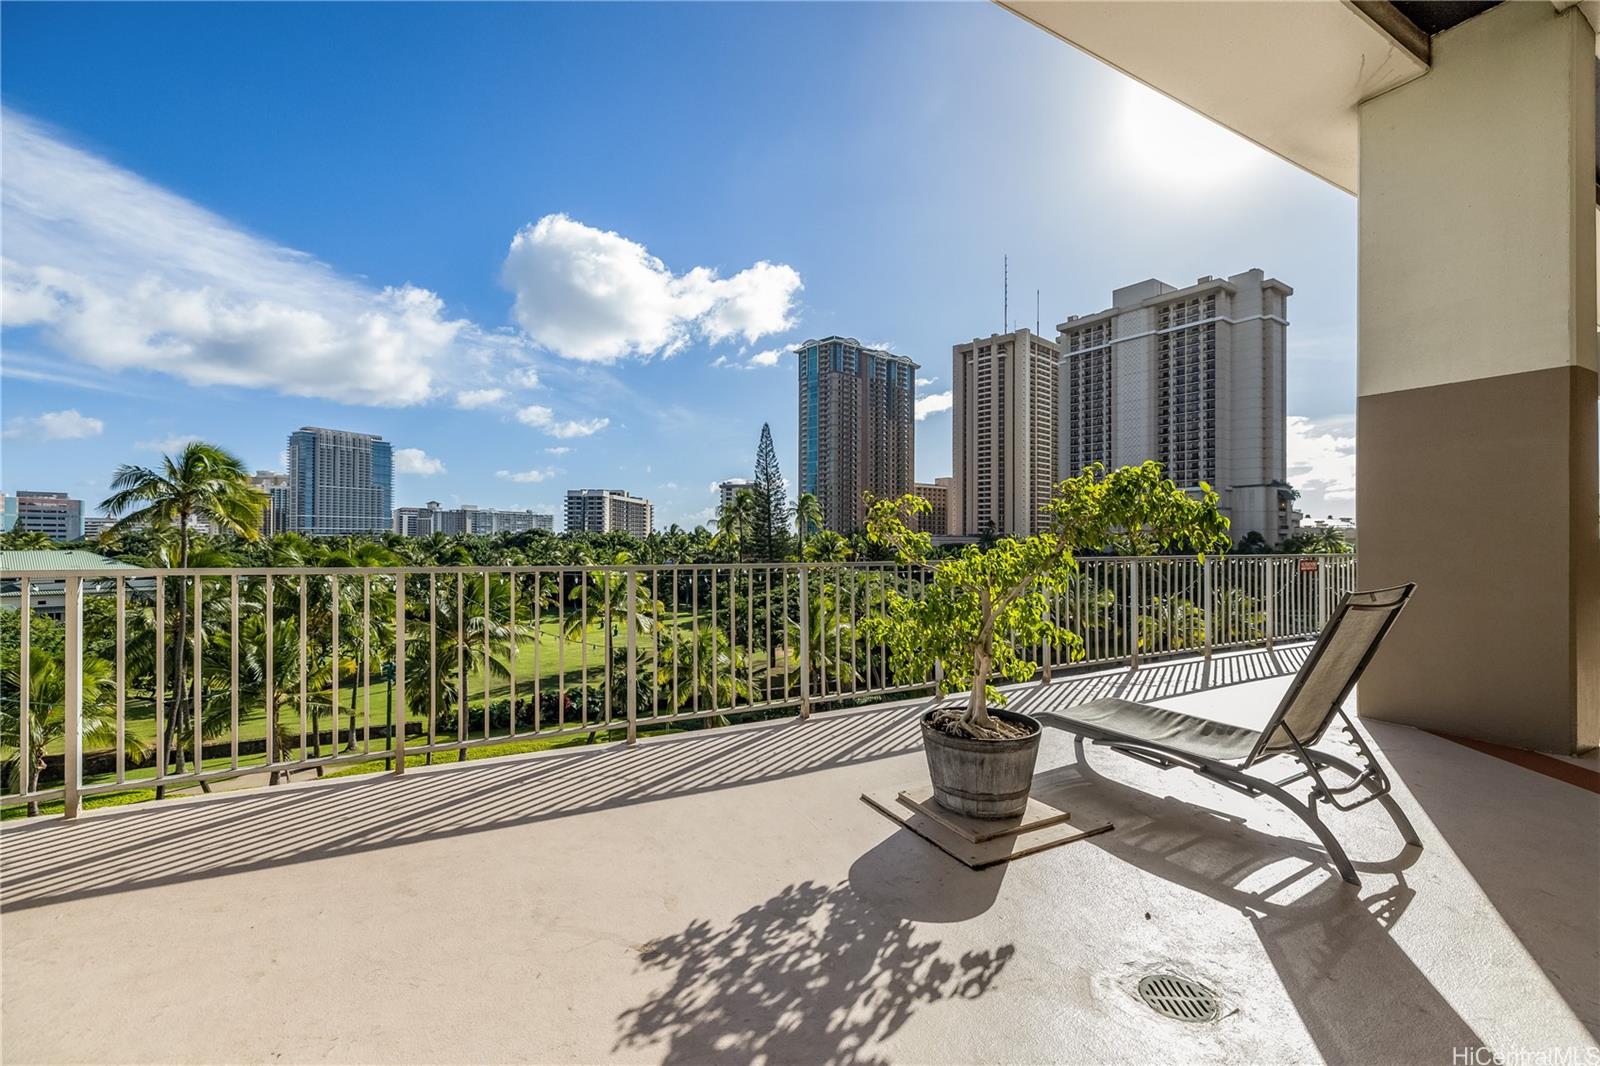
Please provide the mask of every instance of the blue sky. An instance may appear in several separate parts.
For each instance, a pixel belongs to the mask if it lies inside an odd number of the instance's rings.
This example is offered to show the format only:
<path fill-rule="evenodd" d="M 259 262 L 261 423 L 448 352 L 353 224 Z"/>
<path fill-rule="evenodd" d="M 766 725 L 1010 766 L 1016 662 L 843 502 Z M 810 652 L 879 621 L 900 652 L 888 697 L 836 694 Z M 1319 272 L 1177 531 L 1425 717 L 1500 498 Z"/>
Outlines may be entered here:
<path fill-rule="evenodd" d="M 785 473 L 796 474 L 796 397 L 791 345 L 837 331 L 911 355 L 921 363 L 918 479 L 950 472 L 949 346 L 1002 328 L 1001 259 L 1009 254 L 1014 325 L 1031 325 L 1037 287 L 1045 325 L 1108 306 L 1112 289 L 1153 275 L 1179 284 L 1259 266 L 1295 287 L 1289 314 L 1290 473 L 1312 515 L 1353 513 L 1355 200 L 1207 123 L 994 6 L 972 5 L 3 5 L 0 251 L 5 263 L 0 373 L 0 489 L 66 489 L 96 504 L 118 462 L 155 462 L 161 449 L 195 436 L 228 446 L 253 467 L 281 468 L 285 435 L 304 423 L 381 433 L 401 450 L 396 505 L 441 501 L 555 510 L 566 487 L 613 485 L 655 498 L 659 525 L 708 520 L 714 480 L 749 474 L 762 421 L 771 423 Z"/>

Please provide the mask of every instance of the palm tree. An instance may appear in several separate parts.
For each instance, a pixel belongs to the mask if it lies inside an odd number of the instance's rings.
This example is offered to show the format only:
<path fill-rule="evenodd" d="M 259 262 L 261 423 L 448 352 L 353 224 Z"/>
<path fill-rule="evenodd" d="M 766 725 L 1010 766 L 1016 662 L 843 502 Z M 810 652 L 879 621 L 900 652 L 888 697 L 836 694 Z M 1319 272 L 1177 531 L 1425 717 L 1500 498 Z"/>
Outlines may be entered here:
<path fill-rule="evenodd" d="M 205 521 L 217 529 L 252 542 L 259 538 L 262 515 L 269 498 L 249 483 L 248 472 L 240 459 L 216 445 L 198 441 L 187 444 L 175 458 L 163 455 L 159 470 L 126 464 L 118 467 L 112 482 L 112 494 L 100 504 L 105 514 L 121 517 L 105 532 L 109 537 L 137 527 L 174 531 L 178 542 L 178 567 L 189 567 L 194 521 Z M 183 594 L 180 582 L 172 713 L 167 716 L 165 734 L 160 740 L 165 751 L 179 725 L 178 719 L 186 703 L 185 663 L 189 597 Z M 183 773 L 182 750 L 177 755 L 176 772 Z"/>
<path fill-rule="evenodd" d="M 317 624 L 317 631 L 328 634 L 331 642 L 332 615 L 362 617 L 364 607 L 371 607 L 365 616 L 370 626 L 369 651 L 382 659 L 382 648 L 393 645 L 393 590 L 382 580 L 372 582 L 371 604 L 363 604 L 364 583 L 358 575 L 339 582 L 339 594 L 335 603 L 323 581 L 316 582 L 317 590 L 308 606 L 308 617 Z M 348 536 L 314 542 L 315 565 L 322 568 L 381 568 L 401 565 L 403 561 L 380 542 Z M 330 655 L 340 663 L 341 678 L 347 677 L 350 696 L 347 746 L 353 745 L 359 692 L 363 689 L 366 673 L 372 673 L 371 664 L 360 659 L 360 632 L 353 620 L 340 639 L 341 646 L 348 639 L 352 646 L 347 656 L 343 648 L 330 649 Z M 273 721 L 270 735 L 275 735 L 277 726 Z M 332 706 L 331 713 L 336 716 L 340 709 Z M 319 730 L 317 748 L 320 752 L 320 734 Z"/>
<path fill-rule="evenodd" d="M 717 522 L 718 531 L 713 539 L 713 544 L 736 558 L 742 556 L 744 550 L 754 537 L 757 514 L 757 501 L 753 493 L 748 490 L 740 490 L 726 503 L 719 508 Z"/>
<path fill-rule="evenodd" d="M 835 531 L 823 529 L 814 536 L 803 551 L 804 558 L 810 561 L 839 562 L 847 561 L 853 556 L 854 552 L 848 540 Z"/>
<path fill-rule="evenodd" d="M 664 605 L 649 596 L 649 588 L 636 578 L 635 609 L 630 616 L 627 601 L 628 574 L 617 570 L 591 570 L 568 592 L 567 599 L 579 605 L 580 610 L 565 615 L 564 634 L 567 641 L 582 641 L 591 625 L 598 624 L 602 631 L 604 669 L 608 678 L 613 673 L 617 638 L 625 640 L 630 628 L 641 638 L 651 638 L 656 631 L 658 618 L 665 613 Z M 634 561 L 627 551 L 616 552 L 607 566 L 630 567 Z M 636 654 L 649 655 L 643 642 L 636 644 Z M 646 676 L 641 666 L 638 677 Z M 590 732 L 591 743 L 597 734 Z"/>
<path fill-rule="evenodd" d="M 488 665 L 487 675 L 483 677 L 482 713 L 488 720 L 492 684 L 511 676 L 510 646 L 514 637 L 538 637 L 530 625 L 524 622 L 510 623 L 510 580 L 489 580 L 487 619 L 484 604 L 484 583 L 468 575 L 442 575 L 433 590 L 431 609 L 434 625 L 429 637 L 430 592 L 415 588 L 407 598 L 407 632 L 419 634 L 407 641 L 406 692 L 409 713 L 427 720 L 430 708 L 439 713 L 456 708 L 459 729 L 464 736 L 469 713 L 461 683 L 471 684 L 463 675 Z M 466 760 L 466 748 L 458 750 L 458 760 Z M 541 575 L 534 575 L 535 582 L 542 587 Z M 543 588 L 536 587 L 534 595 L 544 594 Z M 403 715 L 396 728 L 404 729 Z"/>
<path fill-rule="evenodd" d="M 28 666 L 29 715 L 26 724 L 31 761 L 27 767 L 20 766 L 20 700 L 8 700 L 0 708 L 0 743 L 14 752 L 0 768 L 19 791 L 25 778 L 27 792 L 37 792 L 48 746 L 61 744 L 66 730 L 65 699 L 66 677 L 62 661 L 48 650 L 37 645 L 29 649 Z M 83 743 L 115 747 L 117 737 L 114 701 L 115 672 L 112 662 L 96 656 L 84 656 L 81 673 Z M 11 692 L 21 692 L 20 658 L 7 666 L 4 681 Z M 143 746 L 133 735 L 124 735 L 125 750 L 137 758 L 143 754 Z M 38 804 L 30 801 L 27 806 L 29 816 L 38 815 Z"/>
<path fill-rule="evenodd" d="M 680 631 L 669 637 L 657 659 L 655 670 L 657 691 L 669 691 L 676 682 L 681 681 L 677 710 L 698 706 L 708 710 L 713 705 L 723 713 L 709 719 L 709 724 L 727 725 L 726 713 L 733 711 L 739 698 L 750 699 L 748 681 L 749 665 L 743 649 L 730 642 L 727 634 L 720 626 L 705 626 L 693 632 Z"/>
<path fill-rule="evenodd" d="M 58 546 L 46 533 L 34 532 L 18 529 L 13 529 L 0 534 L 0 549 L 9 550 L 53 550 Z"/>
<path fill-rule="evenodd" d="M 801 558 L 805 558 L 806 535 L 822 527 L 823 517 L 819 500 L 813 493 L 803 492 L 797 498 L 792 511 L 797 531 Z"/>

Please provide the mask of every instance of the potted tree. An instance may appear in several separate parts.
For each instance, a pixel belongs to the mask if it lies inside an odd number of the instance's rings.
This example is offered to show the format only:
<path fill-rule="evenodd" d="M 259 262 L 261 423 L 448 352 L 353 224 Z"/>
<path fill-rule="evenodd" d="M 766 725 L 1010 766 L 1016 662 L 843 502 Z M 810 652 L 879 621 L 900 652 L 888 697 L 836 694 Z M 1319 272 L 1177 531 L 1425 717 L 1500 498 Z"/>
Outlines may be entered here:
<path fill-rule="evenodd" d="M 1202 553 L 1228 545 L 1228 520 L 1218 512 L 1216 493 L 1203 482 L 1196 494 L 1179 489 L 1153 461 L 1108 471 L 1099 463 L 1060 483 L 1046 508 L 1047 530 L 1022 539 L 1001 539 L 986 550 L 973 545 L 936 564 L 926 590 L 916 597 L 889 590 L 884 612 L 863 622 L 869 637 L 887 645 L 894 673 L 903 678 L 936 674 L 940 694 L 966 692 L 963 704 L 931 710 L 922 718 L 922 732 L 935 799 L 946 808 L 970 816 L 997 819 L 1019 816 L 1025 809 L 1042 730 L 1035 719 L 1004 709 L 1005 697 L 996 687 L 997 680 L 1027 681 L 1038 669 L 1024 651 L 1047 640 L 1074 659 L 1083 657 L 1082 637 L 1057 623 L 1049 608 L 1051 596 L 1064 593 L 1078 569 L 1077 554 L 1112 549 L 1141 553 L 1177 549 Z M 908 564 L 928 561 L 932 536 L 910 529 L 907 519 L 930 506 L 926 500 L 909 495 L 870 504 L 868 535 Z"/>

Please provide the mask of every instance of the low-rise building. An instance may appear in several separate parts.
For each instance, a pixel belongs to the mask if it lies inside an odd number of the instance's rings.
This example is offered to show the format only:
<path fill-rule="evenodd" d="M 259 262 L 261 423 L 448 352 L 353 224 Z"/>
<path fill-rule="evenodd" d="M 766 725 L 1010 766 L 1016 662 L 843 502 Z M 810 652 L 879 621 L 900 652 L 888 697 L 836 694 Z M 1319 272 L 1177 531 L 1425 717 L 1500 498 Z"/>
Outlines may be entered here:
<path fill-rule="evenodd" d="M 71 498 L 67 493 L 23 490 L 12 494 L 0 494 L 0 531 L 38 532 L 57 542 L 75 541 L 83 538 L 82 500 Z"/>
<path fill-rule="evenodd" d="M 632 496 L 623 489 L 569 489 L 566 494 L 566 532 L 627 532 L 641 537 L 649 535 L 653 528 L 653 504 L 647 499 Z"/>
<path fill-rule="evenodd" d="M 930 503 L 932 509 L 917 513 L 915 524 L 917 531 L 941 536 L 953 533 L 950 510 L 953 477 L 938 477 L 931 483 L 915 483 L 912 492 Z"/>
<path fill-rule="evenodd" d="M 114 594 L 116 572 L 137 568 L 90 551 L 75 549 L 10 551 L 4 552 L 3 567 L 6 576 L 0 580 L 0 609 L 18 610 L 22 601 L 22 581 L 31 574 L 70 571 L 105 571 L 107 579 L 87 578 L 82 585 L 85 596 Z M 34 614 L 62 620 L 65 614 L 65 582 L 59 579 L 28 580 L 27 603 Z M 150 592 L 155 585 L 152 577 L 127 579 L 126 591 Z"/>
<path fill-rule="evenodd" d="M 289 476 L 285 473 L 263 470 L 258 470 L 248 479 L 251 485 L 264 493 L 268 499 L 262 515 L 261 529 L 262 535 L 271 535 L 287 531 L 289 527 L 291 492 Z"/>
<path fill-rule="evenodd" d="M 719 483 L 718 487 L 719 499 L 719 508 L 727 508 L 734 500 L 740 492 L 754 491 L 756 483 L 753 479 L 736 478 L 725 480 Z"/>
<path fill-rule="evenodd" d="M 403 507 L 394 510 L 392 530 L 405 536 L 427 536 L 435 533 L 485 535 L 522 532 L 537 530 L 553 531 L 553 515 L 526 510 L 505 510 L 465 504 L 453 509 L 443 509 L 438 501 L 428 501 L 425 507 Z"/>

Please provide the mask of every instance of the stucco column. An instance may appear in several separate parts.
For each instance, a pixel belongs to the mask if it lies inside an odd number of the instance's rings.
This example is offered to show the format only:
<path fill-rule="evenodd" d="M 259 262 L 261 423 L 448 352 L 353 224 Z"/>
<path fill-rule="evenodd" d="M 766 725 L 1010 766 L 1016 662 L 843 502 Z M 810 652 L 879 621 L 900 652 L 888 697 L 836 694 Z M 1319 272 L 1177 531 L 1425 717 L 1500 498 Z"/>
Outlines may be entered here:
<path fill-rule="evenodd" d="M 1418 592 L 1360 684 L 1361 715 L 1552 752 L 1584 751 L 1600 742 L 1600 530 L 1597 482 L 1595 32 L 1580 10 L 1544 3 L 1506 3 L 1434 37 L 1431 72 L 1360 106 L 1358 497 L 1361 585 L 1371 588 L 1415 580 Z"/>

